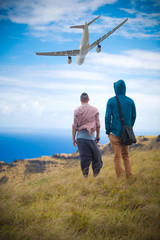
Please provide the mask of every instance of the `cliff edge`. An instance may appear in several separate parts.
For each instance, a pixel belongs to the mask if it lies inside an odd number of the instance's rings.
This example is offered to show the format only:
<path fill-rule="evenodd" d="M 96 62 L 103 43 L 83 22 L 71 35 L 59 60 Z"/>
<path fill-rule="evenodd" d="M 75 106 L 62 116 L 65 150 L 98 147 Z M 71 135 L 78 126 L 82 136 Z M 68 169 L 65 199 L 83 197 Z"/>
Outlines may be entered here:
<path fill-rule="evenodd" d="M 66 167 L 70 168 L 80 163 L 79 162 L 80 157 L 78 151 L 74 152 L 76 153 L 67 154 L 63 153 L 64 154 L 55 154 L 52 156 L 43 156 L 39 158 L 32 159 L 16 160 L 9 164 L 2 161 L 0 161 L 0 184 L 4 184 L 10 180 L 15 179 L 17 179 L 17 181 L 22 181 L 27 178 L 32 178 L 44 174 L 42 175 L 47 175 L 56 171 L 61 171 L 59 170 Z M 137 137 L 137 143 L 130 146 L 130 151 L 145 151 L 160 148 L 160 135 L 158 136 L 141 136 Z M 103 145 L 99 145 L 102 152 L 102 156 L 104 157 L 112 154 L 112 151 L 111 144 L 109 143 Z"/>

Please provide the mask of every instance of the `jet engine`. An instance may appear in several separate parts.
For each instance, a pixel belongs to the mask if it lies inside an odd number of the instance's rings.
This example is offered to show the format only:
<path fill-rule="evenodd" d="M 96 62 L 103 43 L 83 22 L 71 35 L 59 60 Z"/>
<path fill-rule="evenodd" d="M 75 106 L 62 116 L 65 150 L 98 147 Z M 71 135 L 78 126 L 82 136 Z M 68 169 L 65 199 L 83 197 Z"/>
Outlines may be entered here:
<path fill-rule="evenodd" d="M 101 45 L 98 45 L 96 49 L 97 54 L 98 53 L 101 52 Z"/>
<path fill-rule="evenodd" d="M 69 55 L 68 57 L 68 64 L 71 64 L 72 63 L 72 59 Z"/>

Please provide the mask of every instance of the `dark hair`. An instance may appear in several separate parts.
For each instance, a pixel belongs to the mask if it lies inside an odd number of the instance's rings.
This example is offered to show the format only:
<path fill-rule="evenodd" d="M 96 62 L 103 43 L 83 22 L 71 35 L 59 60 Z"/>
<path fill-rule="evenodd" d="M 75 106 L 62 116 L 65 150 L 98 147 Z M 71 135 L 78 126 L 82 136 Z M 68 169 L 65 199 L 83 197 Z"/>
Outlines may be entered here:
<path fill-rule="evenodd" d="M 82 93 L 80 97 L 80 99 L 82 102 L 86 102 L 90 99 L 89 98 L 87 93 Z"/>

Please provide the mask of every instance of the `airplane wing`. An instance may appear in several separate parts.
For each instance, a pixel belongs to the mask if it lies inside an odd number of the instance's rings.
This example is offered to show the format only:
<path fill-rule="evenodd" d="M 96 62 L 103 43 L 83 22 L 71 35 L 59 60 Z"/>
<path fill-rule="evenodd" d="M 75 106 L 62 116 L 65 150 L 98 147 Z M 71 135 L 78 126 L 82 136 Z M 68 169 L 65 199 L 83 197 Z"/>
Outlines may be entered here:
<path fill-rule="evenodd" d="M 90 45 L 90 51 L 92 49 L 101 42 L 108 37 L 115 31 L 125 23 L 128 19 L 128 18 L 125 20 L 120 24 L 112 30 L 100 38 Z"/>
<path fill-rule="evenodd" d="M 36 52 L 36 55 L 51 56 L 75 56 L 79 54 L 80 50 L 67 50 L 69 51 L 65 51 L 51 52 Z"/>

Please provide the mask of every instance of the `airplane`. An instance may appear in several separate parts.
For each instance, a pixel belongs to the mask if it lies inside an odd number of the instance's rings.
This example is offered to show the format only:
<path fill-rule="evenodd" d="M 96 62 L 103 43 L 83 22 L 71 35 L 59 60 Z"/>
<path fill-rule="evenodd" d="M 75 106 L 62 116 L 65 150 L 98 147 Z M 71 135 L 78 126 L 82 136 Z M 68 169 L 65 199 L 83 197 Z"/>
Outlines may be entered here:
<path fill-rule="evenodd" d="M 101 52 L 101 46 L 102 45 L 98 44 L 108 37 L 115 31 L 125 23 L 128 19 L 128 18 L 126 19 L 116 27 L 112 30 L 94 42 L 90 45 L 89 42 L 89 33 L 88 26 L 90 25 L 100 17 L 102 15 L 99 15 L 99 16 L 90 22 L 88 24 L 86 21 L 84 25 L 71 26 L 70 28 L 79 28 L 83 29 L 83 31 L 82 35 L 79 49 L 75 50 L 62 51 L 52 52 L 36 52 L 36 55 L 49 56 L 68 56 L 68 64 L 71 64 L 72 62 L 72 57 L 70 56 L 76 56 L 76 60 L 78 65 L 82 65 L 84 63 L 87 53 L 97 45 L 96 52 L 99 53 Z"/>

